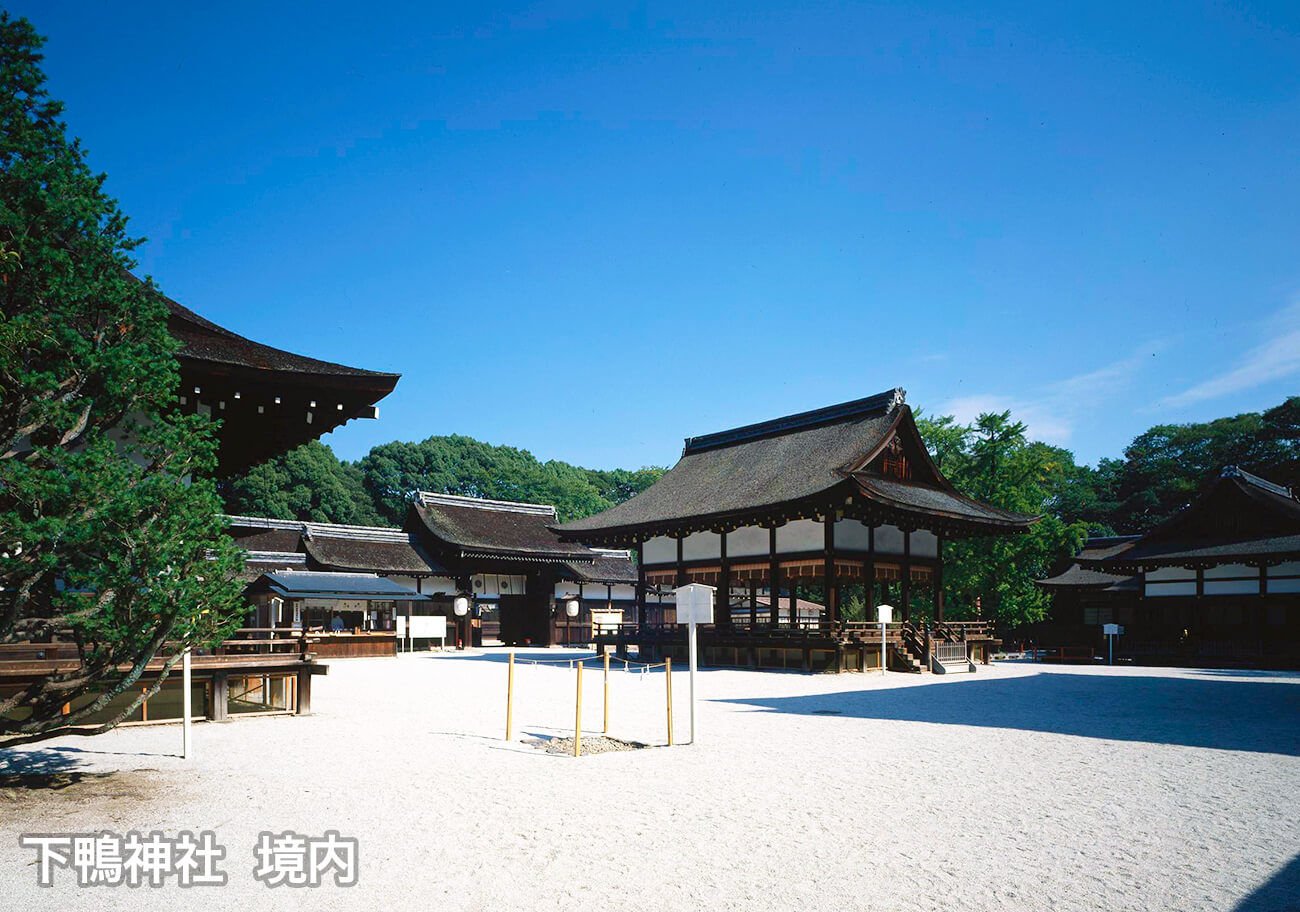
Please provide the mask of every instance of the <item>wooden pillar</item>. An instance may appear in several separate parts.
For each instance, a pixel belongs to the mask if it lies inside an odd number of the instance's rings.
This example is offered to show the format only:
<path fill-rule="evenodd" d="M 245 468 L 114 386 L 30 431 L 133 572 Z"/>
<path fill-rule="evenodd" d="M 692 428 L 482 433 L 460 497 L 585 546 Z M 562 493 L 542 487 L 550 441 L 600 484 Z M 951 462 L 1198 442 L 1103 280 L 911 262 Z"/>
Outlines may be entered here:
<path fill-rule="evenodd" d="M 758 587 L 757 580 L 751 579 L 749 588 L 750 590 L 750 627 L 751 631 L 756 625 L 757 619 L 757 589 Z"/>
<path fill-rule="evenodd" d="M 212 680 L 211 693 L 211 702 L 208 708 L 208 720 L 216 722 L 223 722 L 228 720 L 228 703 L 229 697 L 228 676 L 226 672 L 219 671 L 214 673 Z"/>
<path fill-rule="evenodd" d="M 714 622 L 716 627 L 730 626 L 730 592 L 731 584 L 730 565 L 727 552 L 727 533 L 725 529 L 720 531 L 720 569 L 718 589 L 715 600 L 715 611 Z"/>
<path fill-rule="evenodd" d="M 779 603 L 780 573 L 777 555 L 777 534 L 776 525 L 769 527 L 769 588 L 770 592 L 769 607 L 769 617 L 770 625 L 775 627 L 778 621 L 779 611 Z"/>
<path fill-rule="evenodd" d="M 297 696 L 296 715 L 312 715 L 311 700 L 311 682 L 312 676 L 310 668 L 304 667 L 297 672 Z"/>
<path fill-rule="evenodd" d="M 833 625 L 838 621 L 839 609 L 839 602 L 838 581 L 836 577 L 834 554 L 834 528 L 835 518 L 834 513 L 829 513 L 823 518 L 825 551 L 823 573 L 825 607 L 827 621 Z"/>
<path fill-rule="evenodd" d="M 679 587 L 687 585 L 688 579 L 684 565 L 684 536 L 679 534 L 676 538 L 676 562 L 675 585 Z"/>
<path fill-rule="evenodd" d="M 635 603 L 636 623 L 639 631 L 644 630 L 646 625 L 646 577 L 644 563 L 644 544 L 643 540 L 638 539 L 633 547 L 637 563 L 637 577 Z"/>
<path fill-rule="evenodd" d="M 936 535 L 936 547 L 937 563 L 934 569 L 934 592 L 935 620 L 941 624 L 944 620 L 944 565 L 943 548 L 944 542 L 941 535 Z"/>
<path fill-rule="evenodd" d="M 910 550 L 911 532 L 904 530 L 903 535 L 903 557 L 901 563 L 901 573 L 900 588 L 902 604 L 903 620 L 910 621 L 911 568 Z"/>
<path fill-rule="evenodd" d="M 874 540 L 875 526 L 868 526 L 868 553 L 865 563 L 864 569 L 866 608 L 866 621 L 873 624 L 876 619 L 876 574 Z"/>

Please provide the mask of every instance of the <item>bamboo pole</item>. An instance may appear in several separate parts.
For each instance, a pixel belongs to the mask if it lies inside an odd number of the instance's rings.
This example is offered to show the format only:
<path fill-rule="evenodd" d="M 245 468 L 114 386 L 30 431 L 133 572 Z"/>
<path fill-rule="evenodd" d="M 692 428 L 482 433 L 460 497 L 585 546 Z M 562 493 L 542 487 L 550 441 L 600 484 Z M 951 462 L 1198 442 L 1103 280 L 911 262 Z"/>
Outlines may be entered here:
<path fill-rule="evenodd" d="M 580 661 L 577 666 L 576 689 L 575 720 L 574 757 L 580 756 L 581 750 L 581 722 L 582 700 L 582 664 Z"/>
<path fill-rule="evenodd" d="M 603 733 L 608 735 L 609 729 L 609 676 L 610 660 L 609 655 L 606 651 L 603 656 L 604 676 L 604 706 Z"/>
<path fill-rule="evenodd" d="M 512 649 L 508 655 L 508 677 L 507 696 L 506 719 L 506 733 L 505 737 L 507 741 L 512 741 L 512 714 L 514 669 L 515 655 Z"/>
<path fill-rule="evenodd" d="M 671 676 L 672 670 L 671 657 L 665 659 L 666 690 L 667 698 L 667 718 L 668 746 L 674 746 L 672 712 L 673 708 L 672 701 L 672 689 Z"/>

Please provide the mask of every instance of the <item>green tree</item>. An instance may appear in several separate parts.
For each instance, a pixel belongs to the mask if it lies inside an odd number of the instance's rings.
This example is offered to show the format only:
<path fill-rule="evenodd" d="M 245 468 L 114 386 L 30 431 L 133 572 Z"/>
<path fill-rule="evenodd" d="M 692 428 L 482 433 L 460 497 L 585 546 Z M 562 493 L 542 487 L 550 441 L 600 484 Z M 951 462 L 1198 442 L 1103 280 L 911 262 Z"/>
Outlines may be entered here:
<path fill-rule="evenodd" d="M 1026 439 L 1026 425 L 1012 420 L 1009 412 L 981 414 L 972 426 L 958 425 L 951 417 L 918 420 L 918 427 L 928 446 L 933 437 L 947 447 L 942 471 L 963 493 L 1008 510 L 1043 515 L 1027 534 L 952 541 L 945 548 L 945 614 L 954 619 L 975 618 L 978 604 L 981 617 L 994 619 L 1006 631 L 1043 619 L 1051 599 L 1033 581 L 1049 575 L 1054 565 L 1077 549 L 1090 528 L 1085 522 L 1067 522 L 1054 512 L 1081 476 L 1070 452 Z"/>
<path fill-rule="evenodd" d="M 317 441 L 313 441 L 251 469 L 246 475 L 223 485 L 222 491 L 227 513 L 304 521 L 368 525 L 386 525 L 364 487 L 361 469 L 356 464 L 340 461 L 330 447 Z"/>
<path fill-rule="evenodd" d="M 422 490 L 466 496 L 555 505 L 561 522 L 597 513 L 649 486 L 664 472 L 660 469 L 597 471 L 576 467 L 561 461 L 540 462 L 528 451 L 506 446 L 496 446 L 459 435 L 431 437 L 417 443 L 395 442 L 375 447 L 359 464 L 365 485 L 381 515 L 391 522 L 402 523 L 414 492 Z"/>
<path fill-rule="evenodd" d="M 66 137 L 59 103 L 48 98 L 40 65 L 42 40 L 27 21 L 0 14 L 0 336 L 0 642 L 59 638 L 75 642 L 80 659 L 75 668 L 43 675 L 18 693 L 0 698 L 0 743 L 35 740 L 65 733 L 128 691 L 137 695 L 105 725 L 71 730 L 89 734 L 114 726 L 155 690 L 185 648 L 219 638 L 243 613 L 237 552 L 222 530 L 215 487 L 205 479 L 215 466 L 215 448 L 206 419 L 178 415 L 171 407 L 179 379 L 163 303 L 151 284 L 132 279 L 130 251 L 139 243 L 126 235 L 126 218 L 103 190 L 104 176 L 91 173 L 80 145 Z M 154 656 L 164 659 L 164 675 L 145 693 L 134 685 Z"/>

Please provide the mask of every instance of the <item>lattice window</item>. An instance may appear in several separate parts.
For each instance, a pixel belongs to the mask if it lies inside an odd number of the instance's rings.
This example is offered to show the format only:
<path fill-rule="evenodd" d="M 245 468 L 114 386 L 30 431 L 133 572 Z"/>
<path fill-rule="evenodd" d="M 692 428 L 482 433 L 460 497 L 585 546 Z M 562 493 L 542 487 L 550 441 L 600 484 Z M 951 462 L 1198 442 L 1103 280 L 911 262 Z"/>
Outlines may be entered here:
<path fill-rule="evenodd" d="M 882 456 L 880 470 L 883 475 L 894 477 L 905 480 L 910 479 L 911 475 L 911 468 L 900 439 L 896 435 L 888 444 Z"/>

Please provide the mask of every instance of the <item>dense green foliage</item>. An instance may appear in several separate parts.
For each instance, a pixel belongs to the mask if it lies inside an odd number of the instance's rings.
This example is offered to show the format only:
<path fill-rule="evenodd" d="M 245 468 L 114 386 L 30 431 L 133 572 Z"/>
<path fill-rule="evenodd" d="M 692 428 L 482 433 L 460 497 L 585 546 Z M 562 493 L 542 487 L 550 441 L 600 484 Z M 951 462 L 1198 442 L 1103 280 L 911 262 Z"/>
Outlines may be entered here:
<path fill-rule="evenodd" d="M 60 105 L 46 95 L 39 51 L 42 42 L 26 21 L 0 14 L 0 372 L 0 643 L 57 636 L 76 642 L 82 660 L 74 670 L 46 675 L 18 694 L 0 699 L 0 743 L 59 735 L 127 691 L 140 694 L 108 724 L 121 720 L 150 694 L 133 687 L 156 654 L 171 667 L 185 646 L 217 638 L 242 614 L 241 586 L 235 578 L 240 556 L 222 530 L 215 487 L 204 478 L 215 466 L 215 449 L 206 420 L 178 415 L 169 410 L 179 381 L 163 303 L 152 286 L 130 277 L 130 251 L 139 242 L 126 235 L 126 218 L 103 190 L 103 176 L 91 173 L 79 144 L 66 138 Z"/>
<path fill-rule="evenodd" d="M 358 463 L 341 462 L 326 445 L 314 442 L 264 464 L 225 486 L 226 509 L 232 513 L 327 522 L 401 525 L 414 492 L 422 490 L 484 498 L 553 504 L 563 521 L 597 513 L 644 490 L 664 473 L 662 468 L 592 470 L 555 460 L 542 462 L 526 450 L 487 444 L 462 435 L 430 437 L 418 443 L 394 442 L 375 447 Z"/>
<path fill-rule="evenodd" d="M 253 468 L 243 477 L 225 485 L 223 492 L 226 508 L 230 513 L 317 522 L 330 522 L 361 525 L 385 525 L 386 521 L 378 512 L 364 486 L 361 470 L 356 464 L 340 461 L 328 446 L 316 440 Z"/>

